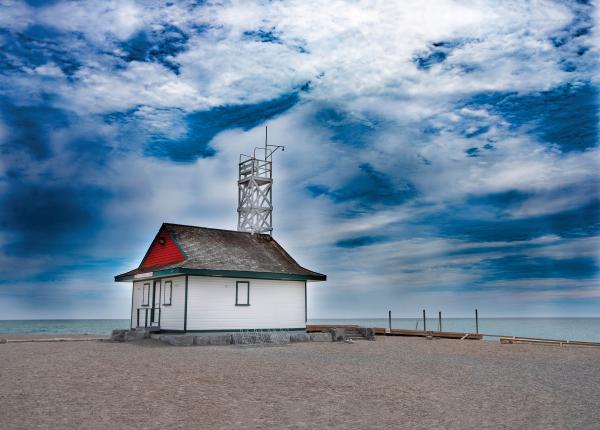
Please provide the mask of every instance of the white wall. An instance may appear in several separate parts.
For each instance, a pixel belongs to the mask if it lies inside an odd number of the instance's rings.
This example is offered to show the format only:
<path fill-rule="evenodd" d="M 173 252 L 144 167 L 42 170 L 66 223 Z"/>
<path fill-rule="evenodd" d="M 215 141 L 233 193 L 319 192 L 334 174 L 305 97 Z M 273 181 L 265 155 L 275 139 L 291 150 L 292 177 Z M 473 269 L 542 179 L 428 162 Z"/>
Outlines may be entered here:
<path fill-rule="evenodd" d="M 194 330 L 265 329 L 270 328 L 305 328 L 305 300 L 304 281 L 284 281 L 205 277 L 190 276 L 188 288 L 188 315 L 187 330 Z M 250 285 L 250 306 L 236 306 L 236 281 L 248 281 Z"/>
<path fill-rule="evenodd" d="M 172 302 L 171 306 L 162 304 L 161 300 L 161 316 L 160 320 L 162 329 L 177 330 L 184 330 L 184 317 L 185 295 L 185 276 L 180 276 L 178 277 L 161 279 L 164 292 L 164 286 L 166 281 L 172 281 Z"/>
<path fill-rule="evenodd" d="M 160 310 L 161 313 L 160 318 L 161 328 L 173 330 L 183 330 L 184 326 L 183 322 L 185 299 L 185 276 L 181 276 L 170 278 L 160 278 L 161 285 Z M 137 308 L 142 307 L 143 300 L 142 293 L 144 284 L 149 283 L 151 288 L 150 305 L 152 301 L 152 287 L 154 280 L 134 281 L 133 311 L 132 309 L 132 326 L 135 327 L 137 323 Z M 164 286 L 166 281 L 172 281 L 172 305 L 164 305 Z M 140 326 L 144 325 L 142 321 L 144 313 L 140 313 Z M 158 297 L 157 302 L 158 307 Z"/>
<path fill-rule="evenodd" d="M 142 307 L 142 295 L 143 285 L 146 283 L 152 284 L 152 280 L 147 280 L 145 281 L 137 281 L 133 283 L 133 301 L 131 321 L 132 327 L 136 328 L 137 322 L 137 309 Z M 143 318 L 143 314 L 140 314 L 140 320 L 144 319 Z M 139 324 L 143 326 L 143 322 Z"/>
<path fill-rule="evenodd" d="M 189 276 L 188 285 L 188 313 L 187 330 L 221 330 L 287 328 L 305 328 L 305 281 L 289 281 Z M 185 275 L 176 277 L 161 279 L 161 328 L 165 330 L 184 330 L 185 284 Z M 133 327 L 137 326 L 137 308 L 142 306 L 142 293 L 144 284 L 149 283 L 152 289 L 153 280 L 134 281 L 134 292 L 132 318 Z M 246 281 L 250 283 L 250 306 L 236 306 L 236 281 Z M 173 285 L 172 306 L 164 306 L 162 295 L 166 281 L 172 281 Z"/>

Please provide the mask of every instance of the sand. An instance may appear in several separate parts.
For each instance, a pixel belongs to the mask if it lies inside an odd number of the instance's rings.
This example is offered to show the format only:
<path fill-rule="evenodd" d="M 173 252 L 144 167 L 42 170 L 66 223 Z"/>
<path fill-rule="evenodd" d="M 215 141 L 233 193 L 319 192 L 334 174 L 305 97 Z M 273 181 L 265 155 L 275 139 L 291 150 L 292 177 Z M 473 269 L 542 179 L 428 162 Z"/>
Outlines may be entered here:
<path fill-rule="evenodd" d="M 83 428 L 121 429 L 136 428 L 162 429 L 189 428 L 218 429 L 242 428 L 345 429 L 437 428 L 520 429 L 585 429 L 600 428 L 600 349 L 577 347 L 502 345 L 496 342 L 389 338 L 378 337 L 376 342 L 295 344 L 279 347 L 170 347 L 153 340 L 125 344 L 106 342 L 37 343 L 9 343 L 0 345 L 0 429 Z"/>

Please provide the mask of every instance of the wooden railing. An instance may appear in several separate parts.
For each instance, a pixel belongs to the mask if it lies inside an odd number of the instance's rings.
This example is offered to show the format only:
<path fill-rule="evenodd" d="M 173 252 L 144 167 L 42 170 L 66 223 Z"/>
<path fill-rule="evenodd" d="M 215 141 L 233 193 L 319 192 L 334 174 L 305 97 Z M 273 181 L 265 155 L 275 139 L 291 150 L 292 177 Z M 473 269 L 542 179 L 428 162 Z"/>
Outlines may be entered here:
<path fill-rule="evenodd" d="M 137 312 L 136 319 L 137 327 L 160 327 L 161 310 L 159 307 L 155 308 L 149 307 L 138 307 Z"/>

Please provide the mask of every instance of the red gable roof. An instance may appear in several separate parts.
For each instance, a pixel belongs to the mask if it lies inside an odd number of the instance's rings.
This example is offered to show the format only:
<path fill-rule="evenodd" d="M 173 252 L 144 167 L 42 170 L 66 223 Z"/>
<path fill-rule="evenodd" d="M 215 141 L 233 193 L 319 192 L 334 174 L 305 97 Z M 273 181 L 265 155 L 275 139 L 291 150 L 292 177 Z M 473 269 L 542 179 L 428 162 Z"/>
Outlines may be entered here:
<path fill-rule="evenodd" d="M 155 238 L 141 264 L 140 263 L 140 268 L 146 268 L 155 267 L 178 262 L 185 260 L 185 256 L 171 237 L 169 233 L 164 226 L 163 226 Z"/>
<path fill-rule="evenodd" d="M 156 236 L 138 268 L 116 276 L 114 280 L 118 282 L 132 280 L 138 275 L 162 276 L 166 275 L 187 274 L 202 276 L 218 276 L 266 279 L 297 280 L 310 280 L 325 281 L 327 276 L 310 270 L 299 265 L 270 235 L 208 228 L 176 224 L 164 223 Z"/>

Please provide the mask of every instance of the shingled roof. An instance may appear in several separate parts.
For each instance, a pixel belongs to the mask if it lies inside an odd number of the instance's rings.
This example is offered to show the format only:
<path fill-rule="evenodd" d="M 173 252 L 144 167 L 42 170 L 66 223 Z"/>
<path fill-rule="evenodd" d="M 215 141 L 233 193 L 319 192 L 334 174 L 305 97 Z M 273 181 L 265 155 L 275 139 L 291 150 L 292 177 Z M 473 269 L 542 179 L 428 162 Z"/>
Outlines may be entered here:
<path fill-rule="evenodd" d="M 184 274 L 206 276 L 213 276 L 270 279 L 304 280 L 325 281 L 327 276 L 301 267 L 270 235 L 258 234 L 193 226 L 164 223 L 156 237 L 165 231 L 184 254 L 185 260 L 174 263 L 151 267 L 142 267 L 143 261 L 138 268 L 116 276 L 114 281 L 130 281 L 145 274 L 154 277 Z"/>

